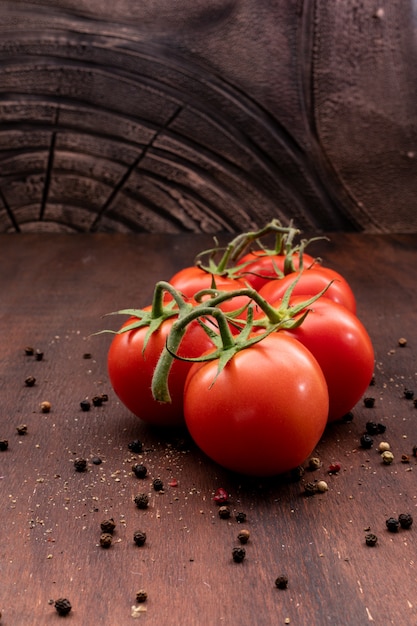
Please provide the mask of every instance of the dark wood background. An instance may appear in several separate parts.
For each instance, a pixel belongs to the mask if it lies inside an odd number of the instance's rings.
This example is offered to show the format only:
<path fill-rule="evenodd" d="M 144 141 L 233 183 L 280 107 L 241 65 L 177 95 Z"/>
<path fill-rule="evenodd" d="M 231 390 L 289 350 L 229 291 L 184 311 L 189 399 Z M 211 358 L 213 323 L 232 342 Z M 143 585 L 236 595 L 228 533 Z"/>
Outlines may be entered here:
<path fill-rule="evenodd" d="M 345 274 L 358 299 L 358 313 L 371 335 L 376 353 L 375 384 L 369 391 L 376 401 L 373 410 L 358 402 L 352 423 L 336 423 L 329 427 L 316 450 L 324 465 L 298 483 L 281 478 L 262 480 L 233 475 L 209 461 L 180 433 L 153 432 L 119 404 L 109 385 L 105 361 L 111 337 L 91 334 L 119 320 L 102 318 L 106 312 L 149 304 L 155 281 L 168 278 L 177 270 L 192 263 L 195 252 L 212 244 L 210 236 L 164 235 L 66 235 L 28 234 L 0 236 L 0 378 L 1 400 L 0 439 L 9 439 L 9 450 L 0 453 L 1 528 L 0 533 L 0 609 L 4 626 L 59 624 L 61 619 L 49 601 L 63 596 L 69 598 L 74 609 L 66 619 L 69 624 L 130 625 L 137 590 L 146 589 L 148 598 L 139 617 L 143 624 L 262 626 L 289 624 L 295 626 L 408 625 L 417 623 L 416 588 L 416 528 L 389 534 L 384 520 L 402 513 L 416 514 L 416 461 L 411 452 L 417 441 L 417 408 L 403 396 L 404 387 L 416 389 L 416 344 L 417 300 L 415 284 L 416 236 L 331 235 L 331 241 L 315 244 L 325 263 Z M 230 556 L 241 527 L 234 518 L 235 513 L 245 511 L 251 536 L 243 564 L 235 564 Z M 368 419 L 386 424 L 386 431 L 368 451 L 358 445 Z M 212 495 L 220 485 L 231 493 L 232 519 L 220 520 Z M 112 516 L 117 524 L 112 547 L 107 551 L 98 546 L 101 520 Z M 304 481 L 320 477 L 328 482 L 329 492 L 311 497 L 304 496 Z M 382 438 L 390 443 L 396 459 L 391 466 L 382 465 L 376 446 Z M 85 413 L 80 410 L 80 400 L 107 392 L 108 402 Z M 141 482 L 132 474 L 131 465 L 140 458 L 148 467 L 149 477 Z M 138 510 L 131 499 L 142 490 L 150 494 L 150 507 L 145 511 Z M 132 543 L 135 529 L 147 532 L 147 543 L 140 549 Z M 131 454 L 127 444 L 138 437 L 144 444 L 143 455 Z M 88 458 L 88 472 L 74 472 L 74 458 Z M 274 580 L 284 572 L 289 578 L 287 590 L 276 590 Z M 27 345 L 45 353 L 42 362 L 24 354 Z M 367 528 L 379 537 L 374 548 L 365 545 Z M 156 493 L 151 485 L 156 476 L 165 481 L 164 493 Z M 330 476 L 326 470 L 332 462 L 341 462 L 341 472 Z M 51 401 L 51 413 L 41 413 L 40 402 Z M 15 428 L 25 422 L 28 434 L 19 437 Z M 34 387 L 25 386 L 27 376 L 37 377 Z M 407 339 L 407 347 L 398 347 L 401 336 Z M 102 457 L 102 465 L 91 463 L 94 456 Z M 403 454 L 411 456 L 408 464 L 400 461 Z M 176 478 L 178 487 L 167 484 Z"/>
<path fill-rule="evenodd" d="M 416 172 L 417 114 L 415 29 L 416 14 L 412 0 L 344 0 L 334 3 L 302 0 L 191 0 L 117 0 L 1 0 L 0 11 L 0 232 L 211 232 L 242 231 L 276 217 L 286 220 L 293 218 L 301 229 L 317 231 L 417 232 L 415 205 L 417 178 Z"/>

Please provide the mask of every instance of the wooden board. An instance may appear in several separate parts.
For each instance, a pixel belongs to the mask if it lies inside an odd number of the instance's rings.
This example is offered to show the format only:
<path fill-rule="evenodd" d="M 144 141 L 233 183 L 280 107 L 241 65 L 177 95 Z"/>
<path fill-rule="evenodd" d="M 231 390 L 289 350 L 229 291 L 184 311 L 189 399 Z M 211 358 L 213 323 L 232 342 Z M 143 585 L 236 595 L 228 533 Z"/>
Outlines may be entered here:
<path fill-rule="evenodd" d="M 195 253 L 212 245 L 209 235 L 67 235 L 27 234 L 0 236 L 0 365 L 1 415 L 0 438 L 9 440 L 8 450 L 0 453 L 0 500 L 2 504 L 0 555 L 0 609 L 4 626 L 56 624 L 62 619 L 48 601 L 67 596 L 73 607 L 66 621 L 71 624 L 117 626 L 133 623 L 134 615 L 147 625 L 217 625 L 242 626 L 282 624 L 346 626 L 352 624 L 407 625 L 417 623 L 416 590 L 416 527 L 393 534 L 386 530 L 385 519 L 404 513 L 416 514 L 416 460 L 411 451 L 417 442 L 417 408 L 404 397 L 404 388 L 416 388 L 417 297 L 415 283 L 417 236 L 332 235 L 330 242 L 315 243 L 314 251 L 349 280 L 358 299 L 358 313 L 372 337 L 376 354 L 375 384 L 369 392 L 376 399 L 373 409 L 357 404 L 352 423 L 337 423 L 328 428 L 316 451 L 324 465 L 297 483 L 281 479 L 255 479 L 233 475 L 208 460 L 188 441 L 186 434 L 151 431 L 119 403 L 109 384 L 105 360 L 112 336 L 92 334 L 106 327 L 116 328 L 122 320 L 101 317 L 110 311 L 149 304 L 156 280 L 168 279 L 177 270 L 192 263 Z M 251 534 L 243 564 L 234 563 L 231 554 L 242 526 L 234 519 L 237 512 L 247 513 L 245 526 Z M 386 435 L 376 437 L 373 448 L 365 451 L 358 443 L 368 420 L 386 424 Z M 222 521 L 212 495 L 220 485 L 230 493 L 232 517 Z M 111 516 L 116 522 L 113 545 L 107 551 L 99 546 L 100 523 Z M 330 490 L 320 495 L 305 497 L 304 482 L 317 478 L 327 480 Z M 383 438 L 390 443 L 395 457 L 392 465 L 384 466 L 375 447 Z M 106 393 L 109 401 L 86 412 L 81 411 L 80 400 Z M 142 491 L 150 494 L 150 507 L 142 512 L 134 505 L 133 496 Z M 140 459 L 148 467 L 148 476 L 141 482 L 130 469 Z M 141 549 L 133 543 L 133 532 L 144 530 L 148 539 Z M 276 589 L 274 580 L 283 572 L 289 577 L 287 590 Z M 89 471 L 75 472 L 74 458 L 86 457 Z M 142 454 L 131 453 L 128 443 L 139 438 L 145 447 Z M 42 361 L 24 353 L 27 345 L 44 352 Z M 379 540 L 373 549 L 365 544 L 365 533 L 374 532 Z M 147 590 L 148 600 L 140 606 L 134 599 L 139 588 Z M 151 488 L 154 477 L 161 477 L 166 488 L 160 493 Z M 340 462 L 341 472 L 329 476 L 327 469 L 332 462 Z M 51 413 L 40 412 L 41 401 L 51 402 Z M 28 375 L 37 378 L 33 388 L 24 384 Z M 16 428 L 26 423 L 28 433 L 19 436 Z M 405 347 L 398 346 L 400 337 L 408 339 Z M 94 456 L 103 459 L 99 466 L 92 462 Z M 401 461 L 403 453 L 410 457 L 408 464 Z"/>

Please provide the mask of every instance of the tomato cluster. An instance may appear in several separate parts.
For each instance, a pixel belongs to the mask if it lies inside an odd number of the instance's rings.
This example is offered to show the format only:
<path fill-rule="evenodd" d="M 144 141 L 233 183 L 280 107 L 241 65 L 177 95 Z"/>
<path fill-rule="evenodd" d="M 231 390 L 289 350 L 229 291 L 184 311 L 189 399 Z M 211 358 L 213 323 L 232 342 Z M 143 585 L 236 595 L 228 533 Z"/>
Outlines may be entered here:
<path fill-rule="evenodd" d="M 228 469 L 250 475 L 269 476 L 288 471 L 302 464 L 318 443 L 328 422 L 339 419 L 352 410 L 370 383 L 374 366 L 374 352 L 368 333 L 356 314 L 355 297 L 346 279 L 304 252 L 305 241 L 293 246 L 295 230 L 274 220 L 259 232 L 241 234 L 227 246 L 218 264 L 212 262 L 217 249 L 210 251 L 209 265 L 204 266 L 199 256 L 194 266 L 182 269 L 167 282 L 156 283 L 153 304 L 142 309 L 121 311 L 130 317 L 115 335 L 108 352 L 108 373 L 115 393 L 129 410 L 148 423 L 169 426 L 185 424 L 195 442 L 208 457 Z M 260 243 L 260 238 L 275 233 L 275 248 L 266 250 Z M 259 247 L 247 252 L 254 244 Z"/>

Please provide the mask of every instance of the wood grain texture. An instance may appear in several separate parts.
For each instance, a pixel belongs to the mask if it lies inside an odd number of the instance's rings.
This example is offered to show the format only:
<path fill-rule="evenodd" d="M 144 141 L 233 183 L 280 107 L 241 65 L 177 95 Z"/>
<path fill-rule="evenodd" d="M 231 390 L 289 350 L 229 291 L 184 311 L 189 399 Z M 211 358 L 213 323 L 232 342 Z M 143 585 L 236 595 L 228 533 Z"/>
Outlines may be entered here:
<path fill-rule="evenodd" d="M 1 579 L 0 606 L 4 626 L 58 624 L 62 621 L 48 601 L 62 596 L 70 598 L 73 608 L 65 623 L 116 626 L 131 624 L 136 591 L 145 588 L 149 595 L 139 619 L 146 624 L 261 626 L 274 624 L 350 626 L 369 623 L 405 626 L 416 622 L 416 528 L 392 534 L 385 529 L 385 519 L 403 512 L 416 513 L 416 458 L 402 464 L 401 454 L 411 455 L 417 440 L 417 409 L 404 397 L 403 389 L 416 387 L 416 347 L 417 299 L 415 285 L 416 236 L 332 235 L 330 242 L 316 243 L 314 251 L 350 281 L 358 300 L 358 313 L 372 337 L 376 353 L 375 385 L 369 390 L 377 402 L 371 410 L 358 403 L 351 424 L 336 423 L 329 427 L 316 450 L 324 466 L 298 483 L 281 478 L 262 480 L 233 475 L 207 460 L 181 432 L 170 433 L 151 430 L 121 406 L 110 388 L 106 370 L 106 356 L 111 337 L 91 335 L 104 327 L 118 328 L 119 319 L 102 319 L 103 314 L 122 308 L 149 304 L 155 281 L 168 278 L 177 270 L 192 262 L 195 253 L 211 245 L 210 236 L 163 235 L 25 235 L 0 236 L 0 376 L 1 404 L 0 439 L 9 439 L 9 450 L 0 453 L 0 500 L 2 504 L 0 554 Z M 235 564 L 230 556 L 241 527 L 233 516 L 245 511 L 251 536 L 243 564 Z M 362 449 L 358 442 L 368 420 L 385 423 L 387 430 L 370 451 Z M 221 520 L 211 497 L 219 485 L 231 492 L 232 519 Z M 112 547 L 108 551 L 98 547 L 101 520 L 112 516 L 117 524 Z M 329 492 L 311 497 L 304 496 L 304 481 L 321 477 L 329 483 Z M 384 467 L 375 448 L 382 438 L 390 442 L 395 458 L 393 465 Z M 82 413 L 79 401 L 107 392 L 109 401 Z M 136 508 L 132 498 L 139 492 L 150 493 L 150 507 L 143 512 Z M 148 477 L 140 482 L 130 468 L 139 458 L 148 466 Z M 367 527 L 380 538 L 375 548 L 366 547 L 364 538 Z M 135 530 L 147 532 L 147 543 L 140 549 L 132 542 Z M 88 472 L 76 473 L 73 464 L 76 457 L 88 458 Z M 130 453 L 128 442 L 140 438 L 145 447 L 142 455 Z M 274 579 L 284 572 L 289 578 L 288 590 L 275 589 Z M 43 361 L 24 355 L 26 345 L 44 351 Z M 151 481 L 158 476 L 165 482 L 164 493 L 154 492 Z M 338 460 L 342 468 L 337 475 L 327 475 L 328 465 Z M 40 402 L 51 401 L 51 413 L 41 413 Z M 27 423 L 28 433 L 19 437 L 16 426 Z M 30 375 L 37 377 L 35 386 L 27 387 L 24 381 Z M 404 348 L 397 346 L 400 336 L 409 340 Z M 94 456 L 102 457 L 102 465 L 91 463 Z M 167 485 L 173 478 L 179 482 L 177 488 Z"/>
<path fill-rule="evenodd" d="M 293 219 L 302 229 L 328 231 L 417 232 L 415 209 L 417 124 L 415 66 L 415 13 L 412 0 L 363 1 L 341 0 L 336 7 L 316 0 L 269 2 L 254 0 L 137 1 L 1 0 L 0 33 L 0 232 L 239 232 L 272 218 Z"/>

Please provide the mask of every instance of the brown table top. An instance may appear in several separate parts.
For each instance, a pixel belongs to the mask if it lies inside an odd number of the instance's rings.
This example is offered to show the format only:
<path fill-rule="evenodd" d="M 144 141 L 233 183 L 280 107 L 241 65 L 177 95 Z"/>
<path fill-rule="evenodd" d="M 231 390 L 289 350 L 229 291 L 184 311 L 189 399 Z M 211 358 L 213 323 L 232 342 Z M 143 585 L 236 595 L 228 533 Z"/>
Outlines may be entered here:
<path fill-rule="evenodd" d="M 110 311 L 149 304 L 156 280 L 167 279 L 181 267 L 192 264 L 195 253 L 213 244 L 210 236 L 21 234 L 0 236 L 0 337 L 1 439 L 9 439 L 9 448 L 0 454 L 1 533 L 0 554 L 2 625 L 13 626 L 61 623 L 51 601 L 66 596 L 72 603 L 68 624 L 118 626 L 131 623 L 134 615 L 149 625 L 319 625 L 346 626 L 351 624 L 406 625 L 417 623 L 416 527 L 390 534 L 384 521 L 403 512 L 417 515 L 416 462 L 412 449 L 417 442 L 417 408 L 404 395 L 404 388 L 417 389 L 417 293 L 416 286 L 417 236 L 333 234 L 330 242 L 316 243 L 314 251 L 349 280 L 358 301 L 358 313 L 372 338 L 376 354 L 374 409 L 358 402 L 352 423 L 335 423 L 328 428 L 316 451 L 324 465 L 298 482 L 237 477 L 208 460 L 179 433 L 154 432 L 126 410 L 114 396 L 107 377 L 106 357 L 111 335 L 90 336 L 110 323 L 101 317 Z M 250 538 L 244 563 L 234 563 L 230 555 L 242 527 L 235 519 L 236 512 L 245 512 Z M 369 451 L 360 447 L 360 438 L 369 420 L 386 424 L 386 432 Z M 212 495 L 221 485 L 231 494 L 232 518 L 221 520 Z M 117 522 L 113 545 L 107 551 L 98 546 L 101 520 L 111 517 Z M 327 480 L 329 491 L 306 498 L 303 483 L 314 478 Z M 390 442 L 395 462 L 384 466 L 375 447 L 381 439 Z M 80 400 L 106 392 L 108 401 L 83 413 Z M 130 468 L 140 458 L 149 469 L 145 483 L 139 483 Z M 144 490 L 150 494 L 150 507 L 142 512 L 133 504 L 133 496 Z M 143 455 L 133 454 L 127 445 L 136 438 L 144 442 Z M 144 547 L 134 545 L 133 532 L 143 529 L 148 537 Z M 88 472 L 74 470 L 75 457 L 88 458 Z M 276 589 L 274 580 L 281 574 L 288 575 L 288 589 Z M 24 354 L 26 345 L 44 352 L 42 361 Z M 137 590 L 146 589 L 149 598 L 142 606 L 135 602 Z M 365 544 L 366 532 L 376 533 L 379 542 L 372 548 Z M 158 494 L 151 486 L 155 476 L 163 479 L 165 490 Z M 332 462 L 340 462 L 342 471 L 329 476 L 327 469 Z M 51 413 L 41 413 L 40 402 L 50 401 Z M 24 385 L 28 375 L 37 378 L 34 387 Z M 18 435 L 18 425 L 27 424 L 27 434 Z M 124 318 L 111 319 L 115 329 Z M 408 339 L 405 347 L 398 346 L 401 337 Z M 99 466 L 92 462 L 94 456 L 103 459 Z"/>

